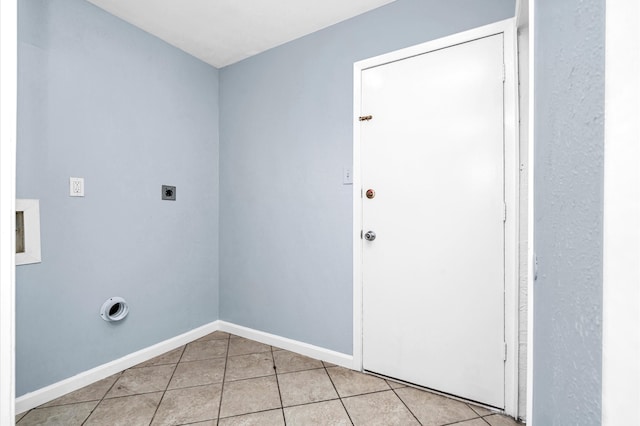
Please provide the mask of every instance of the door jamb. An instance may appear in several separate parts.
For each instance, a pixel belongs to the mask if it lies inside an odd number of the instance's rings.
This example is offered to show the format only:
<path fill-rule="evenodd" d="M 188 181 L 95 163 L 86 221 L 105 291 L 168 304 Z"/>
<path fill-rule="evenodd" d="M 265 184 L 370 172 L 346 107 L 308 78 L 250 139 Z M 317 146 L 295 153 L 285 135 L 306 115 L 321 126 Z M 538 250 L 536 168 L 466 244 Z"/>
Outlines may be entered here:
<path fill-rule="evenodd" d="M 505 170 L 504 194 L 507 207 L 507 218 L 505 224 L 505 339 L 507 346 L 507 359 L 505 363 L 505 412 L 513 417 L 518 417 L 518 314 L 519 310 L 518 275 L 519 184 L 519 162 L 517 54 L 516 23 L 514 19 L 508 19 L 491 24 L 371 58 L 354 63 L 353 172 L 353 339 L 353 368 L 362 372 L 363 365 L 362 334 L 362 283 L 362 201 L 360 129 L 358 118 L 365 111 L 361 111 L 361 73 L 365 69 L 481 38 L 502 33 L 504 37 L 504 54 L 505 74 L 504 97 L 504 151 Z"/>
<path fill-rule="evenodd" d="M 640 64 L 640 7 L 636 2 L 632 4 L 606 0 L 605 65 L 604 205 L 603 250 L 602 391 L 602 425 L 640 424 L 640 362 L 640 292 L 638 285 L 640 270 L 638 263 L 640 256 L 640 147 L 640 126 L 637 119 L 640 114 L 640 79 L 638 75 Z"/>

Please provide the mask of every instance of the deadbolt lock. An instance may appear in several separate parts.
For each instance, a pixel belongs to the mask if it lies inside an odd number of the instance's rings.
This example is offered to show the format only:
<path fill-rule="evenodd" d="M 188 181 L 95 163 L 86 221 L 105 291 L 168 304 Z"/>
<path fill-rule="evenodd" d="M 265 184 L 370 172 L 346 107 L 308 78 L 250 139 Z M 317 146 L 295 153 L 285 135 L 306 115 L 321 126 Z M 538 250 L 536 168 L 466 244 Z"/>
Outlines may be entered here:
<path fill-rule="evenodd" d="M 366 197 L 369 199 L 373 199 L 375 196 L 375 191 L 372 189 L 368 189 L 366 192 Z"/>

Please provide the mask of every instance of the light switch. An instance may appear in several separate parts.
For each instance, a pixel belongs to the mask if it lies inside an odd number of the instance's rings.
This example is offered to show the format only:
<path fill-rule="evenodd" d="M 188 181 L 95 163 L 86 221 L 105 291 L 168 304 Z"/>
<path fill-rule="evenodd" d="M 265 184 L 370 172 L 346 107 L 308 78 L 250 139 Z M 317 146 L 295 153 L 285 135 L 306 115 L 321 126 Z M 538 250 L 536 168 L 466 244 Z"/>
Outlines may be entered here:
<path fill-rule="evenodd" d="M 69 195 L 73 197 L 84 197 L 84 178 L 74 177 L 70 177 L 70 193 Z"/>

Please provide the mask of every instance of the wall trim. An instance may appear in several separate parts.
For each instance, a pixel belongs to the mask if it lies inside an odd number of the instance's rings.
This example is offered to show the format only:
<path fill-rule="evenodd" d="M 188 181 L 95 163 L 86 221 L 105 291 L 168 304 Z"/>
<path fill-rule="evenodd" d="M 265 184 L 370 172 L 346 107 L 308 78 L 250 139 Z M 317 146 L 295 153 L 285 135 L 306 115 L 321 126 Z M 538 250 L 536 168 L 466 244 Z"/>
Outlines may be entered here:
<path fill-rule="evenodd" d="M 301 354 L 309 357 L 352 369 L 354 368 L 353 356 L 272 334 L 220 320 L 217 320 L 187 332 L 132 353 L 120 358 L 24 395 L 16 399 L 15 404 L 16 413 L 22 413 L 105 378 L 193 341 L 215 331 L 222 331 Z"/>
<path fill-rule="evenodd" d="M 362 189 L 360 155 L 360 126 L 357 120 L 361 109 L 361 72 L 368 68 L 455 45 L 479 38 L 504 33 L 504 56 L 506 75 L 504 101 L 505 99 L 505 199 L 508 211 L 505 227 L 505 338 L 507 345 L 508 356 L 505 365 L 505 412 L 515 418 L 518 414 L 518 326 L 519 314 L 518 302 L 519 298 L 518 285 L 519 281 L 518 248 L 519 208 L 519 139 L 517 77 L 517 35 L 514 17 L 505 20 L 360 61 L 354 64 L 353 171 L 353 291 L 354 369 L 362 371 L 362 241 L 361 237 L 362 223 Z"/>
<path fill-rule="evenodd" d="M 640 424 L 640 290 L 638 286 L 640 279 L 640 184 L 640 126 L 637 121 L 640 114 L 640 8 L 637 2 L 625 2 L 606 0 L 605 98 L 603 256 L 602 426 Z"/>
<path fill-rule="evenodd" d="M 528 114 L 528 202 L 527 247 L 528 276 L 527 305 L 527 386 L 526 419 L 529 424 L 535 425 L 533 412 L 534 362 L 533 352 L 534 346 L 534 289 L 536 273 L 535 240 L 534 242 L 535 202 L 535 132 L 535 55 L 535 0 L 529 0 L 528 5 L 527 21 L 529 26 L 528 44 L 528 93 L 529 97 Z"/>
<path fill-rule="evenodd" d="M 15 411 L 19 414 L 60 397 L 64 395 L 124 370 L 186 344 L 220 329 L 220 321 L 215 321 L 140 350 L 58 382 L 21 396 L 15 400 Z"/>
<path fill-rule="evenodd" d="M 17 72 L 17 0 L 5 0 L 0 3 L 0 94 L 0 165 L 0 233 L 3 237 L 0 241 L 0 378 L 0 424 L 5 425 L 14 424 L 15 370 L 15 213 L 16 161 Z"/>
<path fill-rule="evenodd" d="M 246 338 L 294 352 L 316 359 L 334 364 L 351 369 L 355 369 L 359 370 L 359 367 L 354 366 L 353 356 L 284 337 L 249 328 L 224 321 L 218 321 L 221 331 L 227 332 L 242 337 Z"/>

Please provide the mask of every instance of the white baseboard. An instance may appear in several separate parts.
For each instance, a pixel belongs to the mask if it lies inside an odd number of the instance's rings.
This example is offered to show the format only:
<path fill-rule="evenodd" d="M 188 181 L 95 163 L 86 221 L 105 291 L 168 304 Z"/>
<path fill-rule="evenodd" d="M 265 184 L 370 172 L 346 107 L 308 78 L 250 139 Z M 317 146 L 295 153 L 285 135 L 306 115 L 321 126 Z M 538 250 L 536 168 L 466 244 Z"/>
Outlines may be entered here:
<path fill-rule="evenodd" d="M 301 354 L 309 357 L 352 369 L 359 370 L 359 366 L 354 366 L 354 360 L 353 356 L 268 333 L 237 325 L 227 322 L 218 320 L 180 335 L 135 352 L 118 359 L 86 371 L 61 381 L 21 396 L 15 400 L 15 413 L 19 414 L 110 376 L 186 344 L 215 331 L 222 331 Z"/>
<path fill-rule="evenodd" d="M 352 355 L 345 354 L 309 344 L 268 333 L 222 321 L 218 321 L 219 325 L 219 330 L 266 344 L 274 346 L 294 352 L 316 359 L 331 363 L 351 369 L 359 370 L 360 366 L 354 366 L 354 359 Z"/>
<path fill-rule="evenodd" d="M 68 393 L 76 390 L 124 370 L 193 341 L 210 333 L 220 329 L 220 321 L 215 321 L 149 347 L 140 350 L 110 362 L 91 369 L 61 381 L 21 396 L 15 400 L 15 412 L 19 414 L 60 397 Z"/>

